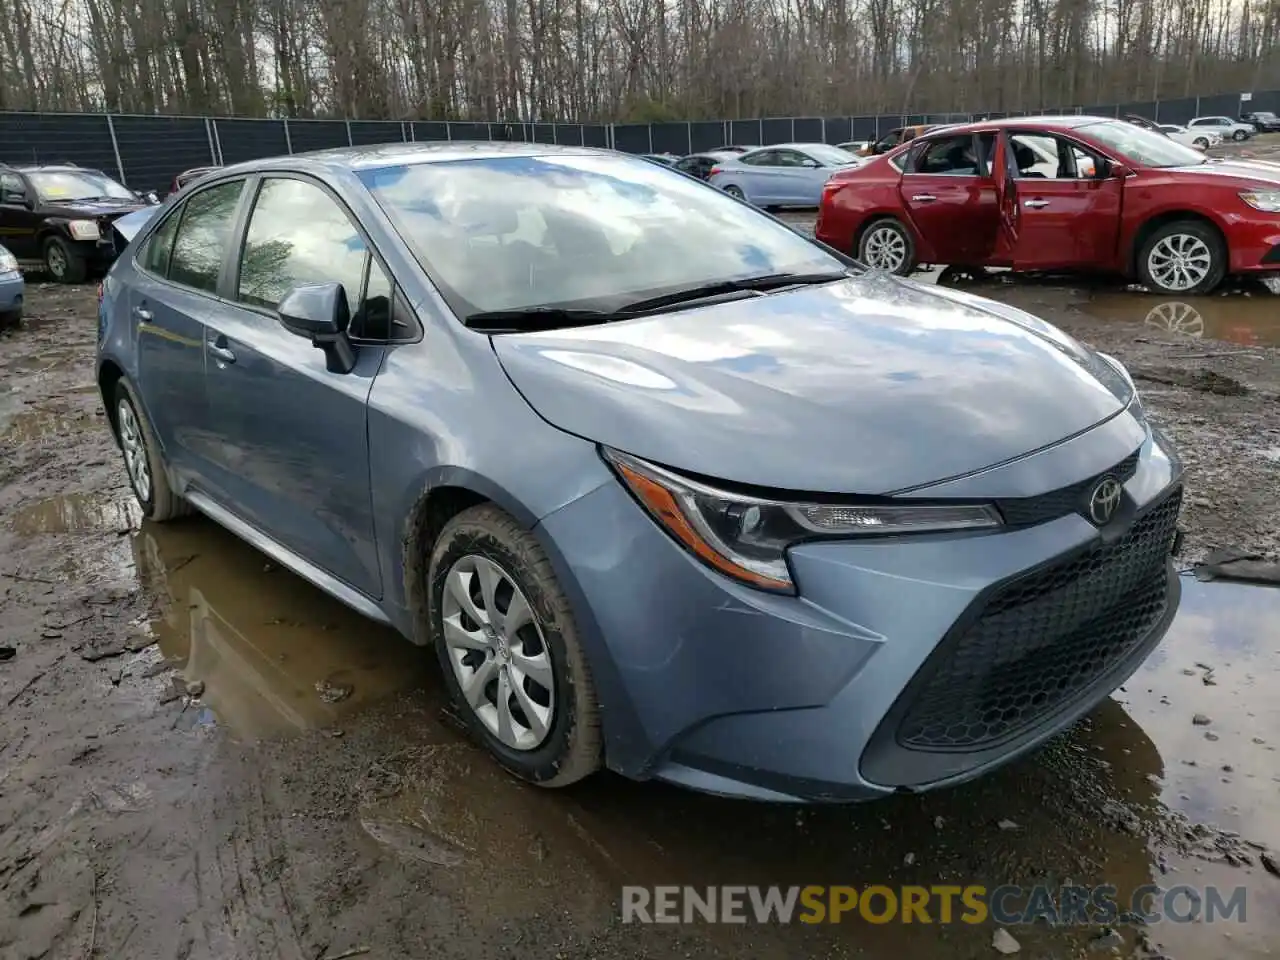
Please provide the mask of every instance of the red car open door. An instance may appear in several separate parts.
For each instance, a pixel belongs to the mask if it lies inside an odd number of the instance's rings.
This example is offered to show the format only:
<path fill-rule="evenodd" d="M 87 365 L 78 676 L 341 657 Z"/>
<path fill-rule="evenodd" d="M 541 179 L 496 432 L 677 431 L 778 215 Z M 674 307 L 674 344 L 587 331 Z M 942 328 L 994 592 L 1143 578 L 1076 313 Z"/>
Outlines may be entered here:
<path fill-rule="evenodd" d="M 1113 175 L 1106 159 L 1059 133 L 1021 129 L 1002 131 L 994 165 L 1000 213 L 1000 237 L 994 262 L 1025 270 L 1110 268 L 1114 265 L 1126 178 Z"/>

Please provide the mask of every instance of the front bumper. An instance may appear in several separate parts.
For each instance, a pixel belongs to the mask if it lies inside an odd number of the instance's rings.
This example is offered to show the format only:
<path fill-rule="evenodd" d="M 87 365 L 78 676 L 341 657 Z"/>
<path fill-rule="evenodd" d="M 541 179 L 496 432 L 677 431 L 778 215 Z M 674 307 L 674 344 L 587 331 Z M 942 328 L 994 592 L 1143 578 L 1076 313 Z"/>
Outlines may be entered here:
<path fill-rule="evenodd" d="M 810 543 L 790 552 L 799 597 L 770 595 L 741 586 L 703 567 L 670 541 L 618 484 L 608 484 L 544 519 L 540 527 L 575 607 L 601 700 L 608 765 L 629 777 L 662 779 L 709 792 L 771 800 L 832 801 L 867 799 L 903 789 L 926 789 L 969 779 L 1028 751 L 1094 707 L 1130 675 L 1164 634 L 1179 602 L 1169 556 L 1179 506 L 1181 466 L 1165 442 L 1125 414 L 1072 441 L 1078 463 L 1109 470 L 1117 443 L 1141 442 L 1137 465 L 1125 488 L 1125 506 L 1102 531 L 1077 514 L 995 534 L 920 536 L 879 541 Z M 990 472 L 993 487 L 1009 488 L 1014 473 L 1033 485 L 1062 454 L 1065 444 Z"/>
<path fill-rule="evenodd" d="M 20 311 L 23 306 L 25 287 L 24 278 L 20 272 L 14 271 L 9 273 L 0 273 L 0 314 L 6 314 Z"/>

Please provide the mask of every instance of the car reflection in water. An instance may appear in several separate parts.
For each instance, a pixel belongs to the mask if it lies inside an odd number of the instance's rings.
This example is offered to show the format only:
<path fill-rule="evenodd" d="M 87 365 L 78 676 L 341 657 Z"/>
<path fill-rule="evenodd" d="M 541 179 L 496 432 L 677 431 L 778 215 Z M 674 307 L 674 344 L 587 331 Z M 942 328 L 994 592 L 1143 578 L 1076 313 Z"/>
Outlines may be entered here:
<path fill-rule="evenodd" d="M 1209 338 L 1245 345 L 1280 345 L 1280 298 L 1265 291 L 1245 296 L 1241 295 L 1206 297 L 1170 298 L 1120 293 L 1095 294 L 1085 308 L 1088 313 L 1101 319 L 1137 320 L 1152 328 L 1195 338 Z"/>
<path fill-rule="evenodd" d="M 161 650 L 185 680 L 205 683 L 202 699 L 221 721 L 242 737 L 270 736 L 331 725 L 367 704 L 397 690 L 422 684 L 426 657 L 395 634 L 354 613 L 291 574 L 268 563 L 267 558 L 209 521 L 194 518 L 191 522 L 163 527 L 146 522 L 132 540 L 140 581 L 159 595 L 162 610 L 150 624 Z"/>

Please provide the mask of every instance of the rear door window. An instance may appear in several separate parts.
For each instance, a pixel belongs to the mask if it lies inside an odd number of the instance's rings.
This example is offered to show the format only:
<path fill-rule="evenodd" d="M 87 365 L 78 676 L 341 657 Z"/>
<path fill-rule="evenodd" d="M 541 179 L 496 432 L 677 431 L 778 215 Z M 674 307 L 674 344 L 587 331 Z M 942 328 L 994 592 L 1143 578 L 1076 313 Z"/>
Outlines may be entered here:
<path fill-rule="evenodd" d="M 167 275 L 172 282 L 216 294 L 221 267 L 229 249 L 236 211 L 244 181 L 231 181 L 200 191 L 189 198 L 184 205 L 169 261 Z"/>

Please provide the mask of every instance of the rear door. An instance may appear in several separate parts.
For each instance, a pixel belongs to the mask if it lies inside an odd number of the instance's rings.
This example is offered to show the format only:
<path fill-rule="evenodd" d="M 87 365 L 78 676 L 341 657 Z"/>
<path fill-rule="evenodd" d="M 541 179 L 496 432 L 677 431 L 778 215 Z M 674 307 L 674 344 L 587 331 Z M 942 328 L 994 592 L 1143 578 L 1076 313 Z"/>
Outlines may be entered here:
<path fill-rule="evenodd" d="M 128 294 L 124 305 L 130 312 L 131 327 L 136 331 L 140 398 L 178 482 L 179 493 L 190 483 L 200 487 L 207 472 L 214 442 L 204 392 L 204 345 L 206 324 L 222 306 L 217 294 L 222 263 L 228 252 L 245 181 L 238 179 L 199 189 L 174 208 L 145 240 L 134 261 L 126 266 Z"/>
<path fill-rule="evenodd" d="M 355 329 L 361 322 L 366 284 L 385 305 L 390 280 L 344 206 L 316 181 L 284 174 L 264 176 L 256 186 L 239 257 L 233 257 L 223 278 L 224 304 L 205 330 L 207 404 L 217 432 L 210 493 L 227 509 L 350 586 L 376 599 L 382 591 L 374 540 L 367 434 L 367 397 L 386 348 L 373 342 L 356 346 L 356 367 L 347 374 L 328 370 L 324 352 L 282 326 L 274 309 L 291 288 L 303 283 L 338 281 L 345 289 Z"/>
<path fill-rule="evenodd" d="M 944 264 L 981 265 L 993 255 L 998 237 L 998 209 L 995 185 L 989 163 L 995 134 L 965 134 L 927 138 L 910 150 L 899 188 L 903 208 L 923 243 L 919 255 L 922 260 Z"/>
<path fill-rule="evenodd" d="M 1107 169 L 1105 159 L 1067 136 L 1047 131 L 1023 130 L 1005 133 L 1007 171 L 1003 218 L 1012 225 L 1005 257 L 1014 270 L 1081 269 L 1106 268 L 1114 263 L 1125 181 L 1121 178 L 1095 176 L 1095 171 Z"/>

